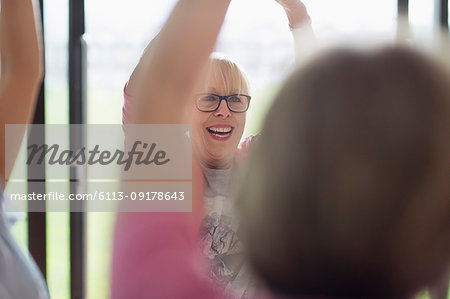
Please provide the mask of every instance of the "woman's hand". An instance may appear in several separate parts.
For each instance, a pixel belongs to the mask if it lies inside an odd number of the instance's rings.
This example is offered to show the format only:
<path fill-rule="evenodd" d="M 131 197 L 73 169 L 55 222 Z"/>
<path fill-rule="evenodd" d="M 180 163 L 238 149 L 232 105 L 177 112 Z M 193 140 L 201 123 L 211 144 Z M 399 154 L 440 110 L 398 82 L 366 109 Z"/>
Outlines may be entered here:
<path fill-rule="evenodd" d="M 291 28 L 295 28 L 300 26 L 310 20 L 310 18 L 307 12 L 306 6 L 304 5 L 302 1 L 298 0 L 274 0 L 277 2 L 283 7 L 285 11 L 289 21 L 289 25 Z"/>

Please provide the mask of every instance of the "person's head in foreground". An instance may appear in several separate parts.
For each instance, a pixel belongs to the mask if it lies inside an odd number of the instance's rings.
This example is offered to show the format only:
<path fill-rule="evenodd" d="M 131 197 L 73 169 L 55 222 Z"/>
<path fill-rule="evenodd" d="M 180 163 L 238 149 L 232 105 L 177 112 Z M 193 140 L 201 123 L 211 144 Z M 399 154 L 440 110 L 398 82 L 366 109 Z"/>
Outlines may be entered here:
<path fill-rule="evenodd" d="M 250 261 L 256 272 L 273 292 L 295 296 L 339 297 L 348 298 L 407 298 L 437 279 L 449 266 L 450 254 L 450 80 L 446 71 L 436 63 L 413 51 L 401 48 L 388 48 L 370 53 L 362 53 L 343 50 L 332 52 L 293 75 L 284 86 L 267 118 L 261 139 L 254 152 L 239 201 L 242 214 L 243 240 L 246 244 Z"/>
<path fill-rule="evenodd" d="M 234 62 L 224 57 L 221 57 L 215 54 L 210 59 L 205 84 L 198 93 L 195 98 L 195 107 L 193 107 L 193 123 L 194 147 L 198 155 L 200 163 L 209 168 L 227 168 L 231 167 L 236 150 L 243 133 L 246 119 L 246 112 L 250 104 L 249 87 L 248 81 L 245 74 L 239 66 Z"/>

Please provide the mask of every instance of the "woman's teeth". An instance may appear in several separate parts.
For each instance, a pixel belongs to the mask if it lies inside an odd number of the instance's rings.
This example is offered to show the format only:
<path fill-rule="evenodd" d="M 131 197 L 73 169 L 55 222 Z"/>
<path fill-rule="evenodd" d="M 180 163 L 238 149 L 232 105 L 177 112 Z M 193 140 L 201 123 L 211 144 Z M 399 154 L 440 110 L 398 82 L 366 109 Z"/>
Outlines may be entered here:
<path fill-rule="evenodd" d="M 208 129 L 216 133 L 220 132 L 223 133 L 227 133 L 231 132 L 232 128 L 213 128 L 212 127 L 208 128 Z"/>
<path fill-rule="evenodd" d="M 231 127 L 223 128 L 214 128 L 210 127 L 206 129 L 211 133 L 211 134 L 215 136 L 224 138 L 229 136 L 231 133 L 233 129 Z"/>

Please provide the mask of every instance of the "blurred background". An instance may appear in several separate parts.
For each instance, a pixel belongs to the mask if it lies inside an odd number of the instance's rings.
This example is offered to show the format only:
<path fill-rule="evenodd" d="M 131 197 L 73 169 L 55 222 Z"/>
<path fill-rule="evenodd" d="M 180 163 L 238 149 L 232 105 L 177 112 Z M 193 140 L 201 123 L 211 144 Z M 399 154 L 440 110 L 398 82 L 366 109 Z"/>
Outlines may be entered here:
<path fill-rule="evenodd" d="M 85 37 L 87 48 L 86 122 L 92 124 L 120 124 L 123 88 L 147 43 L 156 35 L 176 2 L 175 0 L 85 0 Z M 293 40 L 284 11 L 274 0 L 233 0 L 221 34 L 216 49 L 241 64 L 247 72 L 250 80 L 253 99 L 244 136 L 258 132 L 268 108 L 282 81 L 293 70 L 294 62 Z M 394 41 L 397 33 L 397 0 L 305 0 L 315 32 L 322 43 L 352 42 L 356 38 L 368 41 Z M 45 30 L 46 69 L 45 86 L 45 122 L 49 124 L 69 124 L 69 0 L 44 0 L 43 15 Z M 85 283 L 87 298 L 109 298 L 111 244 L 114 213 L 91 213 L 86 214 L 86 273 Z M 71 298 L 70 283 L 70 213 L 46 213 L 46 264 L 47 280 L 51 296 L 58 299 Z M 433 33 L 437 25 L 437 1 L 427 0 L 409 0 L 410 38 L 423 46 L 432 45 L 435 37 Z M 24 249 L 28 247 L 28 216 L 24 213 L 13 229 L 14 235 Z M 428 298 L 425 291 L 420 297 Z"/>

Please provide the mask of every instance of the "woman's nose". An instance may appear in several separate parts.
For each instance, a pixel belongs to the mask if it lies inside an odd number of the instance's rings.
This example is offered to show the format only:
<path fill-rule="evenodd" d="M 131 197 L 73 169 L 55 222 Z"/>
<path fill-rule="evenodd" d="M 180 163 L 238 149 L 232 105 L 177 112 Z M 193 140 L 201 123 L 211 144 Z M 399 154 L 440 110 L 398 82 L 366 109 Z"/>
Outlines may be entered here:
<path fill-rule="evenodd" d="M 230 116 L 231 114 L 231 113 L 228 108 L 227 104 L 225 100 L 222 100 L 218 108 L 214 113 L 215 116 L 217 117 L 226 118 Z"/>

